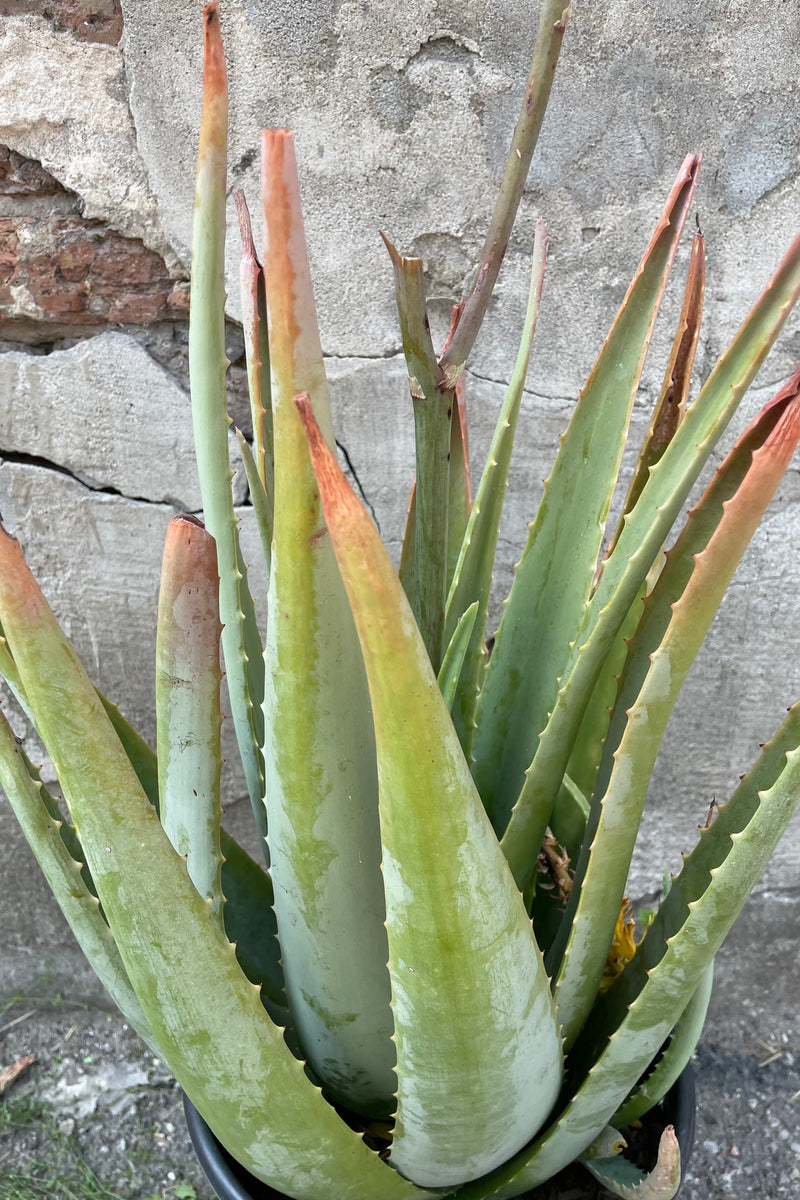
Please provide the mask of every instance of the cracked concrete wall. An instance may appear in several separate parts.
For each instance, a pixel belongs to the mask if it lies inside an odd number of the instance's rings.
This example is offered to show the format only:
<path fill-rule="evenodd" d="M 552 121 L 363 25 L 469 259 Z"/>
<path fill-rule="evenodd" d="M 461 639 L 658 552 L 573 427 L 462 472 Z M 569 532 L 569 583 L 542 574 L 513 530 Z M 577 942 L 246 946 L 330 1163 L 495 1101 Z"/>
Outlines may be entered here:
<path fill-rule="evenodd" d="M 186 337 L 188 253 L 201 80 L 200 0 L 0 0 L 0 507 L 96 680 L 152 739 L 154 621 L 163 530 L 174 508 L 199 509 L 188 416 Z M 704 379 L 800 226 L 798 155 L 800 8 L 759 0 L 682 0 L 670 6 L 576 0 L 545 127 L 496 294 L 470 364 L 467 384 L 474 474 L 477 478 L 511 367 L 523 318 L 535 218 L 546 218 L 551 236 L 550 262 L 501 536 L 495 611 L 507 589 L 558 440 L 686 151 L 706 154 L 696 204 L 706 234 L 709 284 L 696 373 Z M 317 0 L 307 3 L 222 0 L 231 89 L 231 182 L 243 187 L 257 212 L 259 127 L 288 125 L 295 129 L 309 243 L 338 436 L 392 552 L 397 556 L 413 468 L 413 433 L 388 261 L 377 231 L 425 259 L 433 330 L 440 340 L 478 255 L 527 71 L 537 6 L 526 0 Z M 712 798 L 724 798 L 799 692 L 800 476 L 793 466 L 734 581 L 668 730 L 630 883 L 633 895 L 647 895 L 690 844 Z M 2 799 L 0 859 L 3 964 L 0 991 L 30 983 L 46 958 L 62 986 L 91 987 L 40 882 L 30 882 L 29 859 Z M 230 402 L 236 423 L 248 428 L 238 301 L 237 237 L 231 209 L 228 255 Z M 798 364 L 800 318 L 793 315 L 724 445 Z M 645 431 L 682 292 L 679 279 L 665 300 L 633 420 L 635 433 Z M 798 889 L 798 825 L 777 853 L 760 887 L 774 892 Z M 242 778 L 230 741 L 227 798 L 231 819 L 246 828 Z M 249 560 L 258 558 L 244 484 L 236 483 Z M 254 587 L 263 612 L 264 580 L 256 572 Z"/>

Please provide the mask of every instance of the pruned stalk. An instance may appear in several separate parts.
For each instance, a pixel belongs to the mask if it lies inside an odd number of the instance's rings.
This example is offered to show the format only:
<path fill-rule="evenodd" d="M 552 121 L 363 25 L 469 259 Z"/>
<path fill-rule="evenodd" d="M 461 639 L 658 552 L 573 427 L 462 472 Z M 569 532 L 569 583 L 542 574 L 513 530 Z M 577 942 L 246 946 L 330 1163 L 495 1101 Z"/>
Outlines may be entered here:
<path fill-rule="evenodd" d="M 445 607 L 448 583 L 448 540 L 452 428 L 457 399 L 454 387 L 447 387 L 434 351 L 428 317 L 421 259 L 401 256 L 384 236 L 394 270 L 397 303 L 414 413 L 416 454 L 416 480 L 413 499 L 414 537 L 412 608 L 435 671 L 439 670 L 445 642 Z"/>
<path fill-rule="evenodd" d="M 457 379 L 469 354 L 481 325 L 505 254 L 544 116 L 569 14 L 569 6 L 562 0 L 543 0 L 533 58 L 496 205 L 482 251 L 474 281 L 457 328 L 441 359 L 441 366 L 450 382 Z"/>
<path fill-rule="evenodd" d="M 187 858 L 187 870 L 200 895 L 212 901 L 212 914 L 222 923 L 220 824 L 221 731 L 219 638 L 220 633 L 216 544 L 197 518 L 179 515 L 170 522 L 165 543 L 159 601 L 156 650 L 156 705 L 160 821 L 175 850 Z"/>

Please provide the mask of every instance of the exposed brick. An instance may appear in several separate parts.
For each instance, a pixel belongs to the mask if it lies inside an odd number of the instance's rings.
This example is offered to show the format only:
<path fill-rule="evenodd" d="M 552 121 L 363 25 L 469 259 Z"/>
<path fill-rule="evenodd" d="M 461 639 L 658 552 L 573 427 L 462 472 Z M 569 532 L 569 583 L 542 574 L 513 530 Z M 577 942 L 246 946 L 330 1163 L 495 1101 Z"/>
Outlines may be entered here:
<path fill-rule="evenodd" d="M 7 147 L 0 145 L 0 195 L 53 195 L 64 191 L 60 183 L 37 162 L 23 157 Z"/>
<path fill-rule="evenodd" d="M 0 337 L 13 338 L 15 326 L 35 324 L 45 339 L 49 329 L 95 327 L 109 323 L 148 325 L 166 319 L 184 318 L 188 312 L 188 293 L 185 285 L 172 278 L 162 258 L 137 239 L 126 238 L 101 221 L 86 219 L 80 215 L 78 198 L 63 188 L 42 166 L 0 146 L 0 196 L 14 197 L 5 202 L 4 214 L 0 219 Z"/>
<path fill-rule="evenodd" d="M 5 16 L 28 14 L 40 15 L 52 21 L 57 28 L 70 32 L 82 40 L 114 45 L 118 44 L 122 35 L 123 19 L 120 0 L 0 0 L 0 15 Z"/>

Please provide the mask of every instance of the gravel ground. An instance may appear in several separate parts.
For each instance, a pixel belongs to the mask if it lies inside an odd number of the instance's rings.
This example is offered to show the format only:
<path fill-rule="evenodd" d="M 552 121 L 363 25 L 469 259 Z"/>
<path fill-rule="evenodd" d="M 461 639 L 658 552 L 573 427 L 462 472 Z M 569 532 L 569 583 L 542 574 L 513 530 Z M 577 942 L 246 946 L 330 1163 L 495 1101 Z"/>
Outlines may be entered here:
<path fill-rule="evenodd" d="M 94 1007 L 44 999 L 47 987 L 0 1001 L 0 1071 L 28 1055 L 35 1060 L 0 1098 L 0 1200 L 214 1200 L 196 1162 L 185 1130 L 180 1095 L 166 1068 L 150 1054 L 119 1016 Z M 697 1054 L 697 1136 L 688 1176 L 680 1200 L 797 1200 L 800 1195 L 800 955 L 800 895 L 752 899 L 718 957 L 715 989 L 705 1033 Z M 579 1191 L 562 1200 L 585 1200 Z"/>
<path fill-rule="evenodd" d="M 213 1200 L 195 1160 L 185 1131 L 179 1093 L 164 1066 L 152 1057 L 118 1016 L 93 1009 L 58 1006 L 31 1010 L 31 1002 L 23 999 L 0 1017 L 0 1063 L 5 1066 L 31 1053 L 36 1062 L 9 1088 L 0 1107 L 0 1200 L 181 1200 Z M 736 1050 L 709 1037 L 698 1051 L 698 1132 L 689 1176 L 681 1193 L 682 1200 L 794 1200 L 800 1195 L 800 1057 L 786 1045 L 765 1047 L 756 1043 Z M 21 1174 L 31 1181 L 27 1192 L 17 1180 Z"/>

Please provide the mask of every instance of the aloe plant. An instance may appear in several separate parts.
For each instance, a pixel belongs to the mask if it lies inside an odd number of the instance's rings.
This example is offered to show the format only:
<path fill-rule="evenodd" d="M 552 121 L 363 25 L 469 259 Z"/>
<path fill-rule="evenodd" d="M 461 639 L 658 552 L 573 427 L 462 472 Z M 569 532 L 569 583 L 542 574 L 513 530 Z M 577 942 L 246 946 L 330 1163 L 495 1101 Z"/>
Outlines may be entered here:
<path fill-rule="evenodd" d="M 624 889 L 656 753 L 677 695 L 739 560 L 800 438 L 800 370 L 760 412 L 727 454 L 668 550 L 683 505 L 800 293 L 800 236 L 792 245 L 691 405 L 688 400 L 704 294 L 703 237 L 697 233 L 666 378 L 616 530 L 605 530 L 645 355 L 697 180 L 700 157 L 688 155 L 563 436 L 492 643 L 488 636 L 490 590 L 502 505 L 547 264 L 547 228 L 536 225 L 527 315 L 516 362 L 474 500 L 470 495 L 463 371 L 499 270 L 547 101 L 567 17 L 560 1 L 544 0 L 532 66 L 500 193 L 472 290 L 454 312 L 450 336 L 437 357 L 427 315 L 422 263 L 390 248 L 416 433 L 416 474 L 399 571 L 338 464 L 305 244 L 292 136 L 284 130 L 263 133 L 264 265 L 259 261 L 244 197 L 237 197 L 243 244 L 242 307 L 255 444 L 239 441 L 269 576 L 268 623 L 262 644 L 233 509 L 225 391 L 224 306 L 227 86 L 216 0 L 205 6 L 205 75 L 193 242 L 190 356 L 193 417 L 206 523 L 179 515 L 170 523 L 163 562 L 156 670 L 157 756 L 88 678 L 10 535 L 0 531 L 0 669 L 51 755 L 64 801 L 52 795 L 0 714 L 0 782 L 85 954 L 126 1017 L 166 1063 L 221 1142 L 255 1176 L 299 1200 L 404 1200 L 442 1193 L 464 1200 L 517 1196 L 577 1160 L 620 1197 L 669 1200 L 680 1182 L 680 1150 L 669 1126 L 649 1175 L 627 1161 L 621 1129 L 660 1100 L 688 1061 L 703 1024 L 715 955 L 790 819 L 800 793 L 800 705 L 796 705 L 701 837 L 637 941 Z M 265 862 L 257 864 L 221 826 L 220 641 L 233 718 Z"/>

